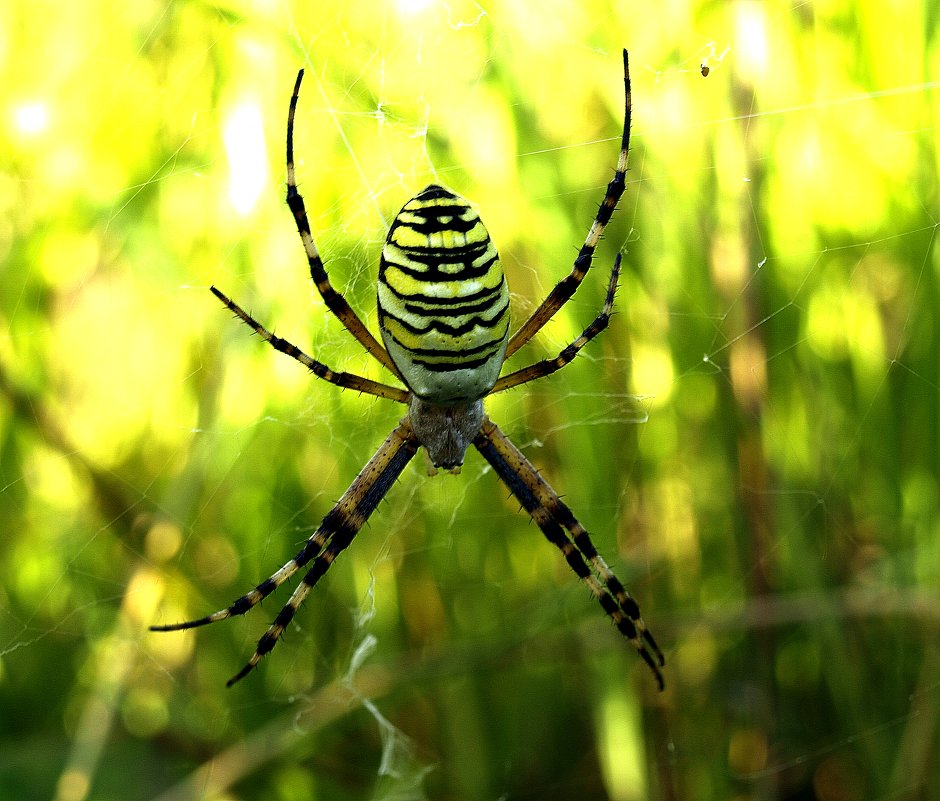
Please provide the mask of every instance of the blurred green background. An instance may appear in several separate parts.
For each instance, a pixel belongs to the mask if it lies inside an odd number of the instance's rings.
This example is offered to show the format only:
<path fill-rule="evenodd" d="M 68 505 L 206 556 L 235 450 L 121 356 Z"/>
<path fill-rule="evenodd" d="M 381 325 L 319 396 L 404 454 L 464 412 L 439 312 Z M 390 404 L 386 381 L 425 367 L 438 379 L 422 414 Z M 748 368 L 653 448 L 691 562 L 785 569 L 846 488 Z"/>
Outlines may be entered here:
<path fill-rule="evenodd" d="M 940 531 L 938 527 L 938 97 L 940 13 L 932 2 L 439 2 L 25 2 L 0 7 L 0 799 L 448 799 L 930 800 L 940 797 Z M 147 625 L 203 615 L 226 605 L 293 555 L 400 417 L 401 407 L 321 384 L 233 320 L 207 290 L 214 282 L 271 327 L 335 367 L 391 380 L 364 356 L 316 296 L 283 194 L 286 109 L 297 68 L 307 68 L 295 131 L 298 175 L 317 242 L 334 282 L 374 327 L 374 275 L 388 223 L 406 199 L 436 180 L 476 201 L 509 273 L 517 322 L 568 272 L 616 162 L 622 107 L 621 47 L 631 49 L 634 109 L 629 187 L 579 295 L 510 367 L 554 354 L 595 316 L 615 253 L 625 254 L 617 317 L 565 372 L 489 401 L 488 410 L 560 491 L 639 602 L 668 659 L 663 695 L 634 653 L 475 452 L 460 475 L 429 477 L 417 458 L 260 668 L 231 691 L 224 687 L 289 593 L 286 587 L 248 616 L 188 633 L 148 634 Z"/>

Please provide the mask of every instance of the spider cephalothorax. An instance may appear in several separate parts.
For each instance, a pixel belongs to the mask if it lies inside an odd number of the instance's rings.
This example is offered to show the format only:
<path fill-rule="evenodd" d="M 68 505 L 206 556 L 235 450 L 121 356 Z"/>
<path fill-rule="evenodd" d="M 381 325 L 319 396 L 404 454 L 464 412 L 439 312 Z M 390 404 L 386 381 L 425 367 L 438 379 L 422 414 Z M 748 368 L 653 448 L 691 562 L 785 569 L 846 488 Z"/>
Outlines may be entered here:
<path fill-rule="evenodd" d="M 629 147 L 631 103 L 628 57 L 624 50 L 625 109 L 621 149 L 616 171 L 573 267 L 515 333 L 509 335 L 509 292 L 495 246 L 473 205 L 444 187 L 432 183 L 406 203 L 393 222 L 380 261 L 377 300 L 383 347 L 330 282 L 311 234 L 303 200 L 297 189 L 293 155 L 293 125 L 303 71 L 299 72 L 290 103 L 287 132 L 287 199 L 305 249 L 312 278 L 326 305 L 363 348 L 406 385 L 404 389 L 333 369 L 268 330 L 215 287 L 211 289 L 219 300 L 274 348 L 294 358 L 319 377 L 341 387 L 407 404 L 406 414 L 294 558 L 230 606 L 205 617 L 182 623 L 150 627 L 161 632 L 195 627 L 247 612 L 301 569 L 310 564 L 299 585 L 260 640 L 254 654 L 229 685 L 246 676 L 275 645 L 308 593 L 352 540 L 416 452 L 423 446 L 435 467 L 457 470 L 471 444 L 478 450 L 589 589 L 622 634 L 632 643 L 663 689 L 663 655 L 643 621 L 637 604 L 595 549 L 589 535 L 536 469 L 484 413 L 484 397 L 554 373 L 572 361 L 583 347 L 608 326 L 620 269 L 620 255 L 615 260 L 602 310 L 584 332 L 556 356 L 499 377 L 504 361 L 532 338 L 572 296 L 590 268 L 594 251 L 624 189 Z"/>

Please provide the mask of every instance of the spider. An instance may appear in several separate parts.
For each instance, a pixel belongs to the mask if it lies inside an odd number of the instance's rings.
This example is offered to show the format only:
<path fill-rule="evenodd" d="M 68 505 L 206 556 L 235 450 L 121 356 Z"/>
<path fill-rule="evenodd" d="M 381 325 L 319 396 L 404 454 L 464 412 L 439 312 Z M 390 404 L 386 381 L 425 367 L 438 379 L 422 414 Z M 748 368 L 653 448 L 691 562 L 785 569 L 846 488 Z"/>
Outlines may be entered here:
<path fill-rule="evenodd" d="M 405 404 L 408 411 L 297 554 L 265 580 L 224 609 L 196 620 L 150 627 L 155 631 L 171 631 L 198 627 L 247 612 L 308 564 L 309 568 L 243 668 L 226 683 L 229 687 L 251 672 L 278 641 L 307 595 L 350 543 L 417 451 L 424 447 L 434 467 L 457 473 L 472 443 L 599 602 L 601 607 L 648 665 L 662 691 L 664 657 L 641 617 L 639 606 L 598 553 L 587 531 L 525 456 L 484 412 L 483 398 L 555 373 L 572 361 L 581 349 L 608 326 L 620 273 L 621 255 L 614 262 L 602 310 L 581 335 L 556 355 L 499 377 L 504 361 L 528 342 L 573 295 L 591 266 L 595 248 L 625 188 L 631 117 L 631 91 L 627 50 L 623 51 L 625 107 L 621 149 L 616 171 L 570 274 L 560 281 L 516 332 L 509 334 L 509 292 L 497 252 L 473 204 L 440 185 L 431 184 L 406 203 L 392 223 L 380 259 L 377 296 L 378 318 L 384 348 L 330 281 L 312 237 L 303 199 L 297 188 L 293 152 L 293 125 L 304 70 L 298 72 L 290 102 L 287 125 L 287 200 L 307 256 L 311 277 L 326 305 L 364 349 L 408 388 L 404 389 L 332 369 L 271 332 L 214 286 L 210 289 L 224 305 L 272 347 L 298 361 L 318 377 L 340 387 Z"/>

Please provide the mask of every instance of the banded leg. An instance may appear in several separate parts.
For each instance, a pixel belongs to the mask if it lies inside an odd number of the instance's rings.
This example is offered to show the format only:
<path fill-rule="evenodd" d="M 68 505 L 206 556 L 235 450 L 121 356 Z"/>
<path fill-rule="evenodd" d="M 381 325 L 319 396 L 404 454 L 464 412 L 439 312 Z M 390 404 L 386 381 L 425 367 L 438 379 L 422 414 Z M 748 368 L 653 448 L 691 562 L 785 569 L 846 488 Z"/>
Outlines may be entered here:
<path fill-rule="evenodd" d="M 632 104 L 628 57 L 628 52 L 623 50 L 625 97 L 625 107 L 621 149 L 614 177 L 608 185 L 605 196 L 570 273 L 556 285 L 548 296 L 517 331 L 511 337 L 507 345 L 506 359 L 531 339 L 572 296 L 591 267 L 594 251 L 625 189 L 629 147 Z"/>
<path fill-rule="evenodd" d="M 664 656 L 643 621 L 638 605 L 596 550 L 588 533 L 533 466 L 491 420 L 487 417 L 473 443 L 541 529 L 548 540 L 560 550 L 571 568 L 589 588 L 618 629 L 632 644 L 653 673 L 660 690 L 665 687 L 661 668 L 665 663 Z"/>
<path fill-rule="evenodd" d="M 237 615 L 245 614 L 308 563 L 312 565 L 286 604 L 260 639 L 254 654 L 245 666 L 226 683 L 231 686 L 250 672 L 267 652 L 271 651 L 291 621 L 302 602 L 339 555 L 350 543 L 416 452 L 420 444 L 416 438 L 409 421 L 406 417 L 392 432 L 295 557 L 289 561 L 271 576 L 226 608 L 199 619 L 180 623 L 149 627 L 153 631 L 172 631 L 202 626 Z"/>
<path fill-rule="evenodd" d="M 555 358 L 543 360 L 502 377 L 498 379 L 490 394 L 502 391 L 552 374 L 570 363 L 585 345 L 607 328 L 611 315 L 621 267 L 621 254 L 618 253 L 612 270 L 604 305 L 601 312 L 579 337 L 563 349 Z"/>
<path fill-rule="evenodd" d="M 249 314 L 214 286 L 210 290 L 222 303 L 257 334 L 275 349 L 293 358 L 307 368 L 318 377 L 342 388 L 352 389 L 359 392 L 404 403 L 408 403 L 409 395 L 407 391 L 367 379 L 351 373 L 334 371 L 323 363 L 307 355 L 289 341 L 275 335 L 259 323 Z"/>
<path fill-rule="evenodd" d="M 326 305 L 342 324 L 365 349 L 394 375 L 401 378 L 400 374 L 384 347 L 378 342 L 343 296 L 333 288 L 313 239 L 303 199 L 297 188 L 293 149 L 293 130 L 295 113 L 304 72 L 302 68 L 298 74 L 290 102 L 287 130 L 286 159 L 287 175 L 287 204 L 293 214 L 308 260 L 311 277 Z"/>

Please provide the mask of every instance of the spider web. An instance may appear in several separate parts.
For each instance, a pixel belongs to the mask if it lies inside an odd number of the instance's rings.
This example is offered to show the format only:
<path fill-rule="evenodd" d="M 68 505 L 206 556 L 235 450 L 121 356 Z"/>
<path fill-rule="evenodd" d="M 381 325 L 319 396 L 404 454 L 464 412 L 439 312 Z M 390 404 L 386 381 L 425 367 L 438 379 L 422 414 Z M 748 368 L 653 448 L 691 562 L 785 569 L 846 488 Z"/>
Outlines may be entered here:
<path fill-rule="evenodd" d="M 401 1 L 241 8 L 193 4 L 59 17 L 34 37 L 35 11 L 16 9 L 38 52 L 5 62 L 5 150 L 14 154 L 4 188 L 2 313 L 10 331 L 0 342 L 0 518 L 10 535 L 0 553 L 0 690 L 8 719 L 0 794 L 15 797 L 295 798 L 925 798 L 937 790 L 937 585 L 936 156 L 936 21 L 928 11 L 778 3 L 689 9 L 687 26 L 657 8 Z M 374 329 L 374 266 L 389 222 L 403 202 L 430 181 L 442 182 L 476 201 L 505 262 L 518 321 L 567 273 L 615 162 L 620 104 L 619 47 L 631 47 L 635 114 L 628 190 L 583 288 L 513 365 L 556 354 L 596 315 L 614 253 L 623 251 L 625 269 L 612 328 L 558 376 L 488 401 L 488 411 L 563 495 L 632 592 L 667 653 L 667 695 L 662 699 L 566 567 L 472 453 L 461 475 L 427 478 L 419 456 L 260 669 L 230 693 L 223 690 L 287 595 L 240 619 L 187 634 L 144 635 L 147 624 L 212 612 L 276 569 L 312 531 L 401 415 L 401 409 L 319 385 L 219 311 L 206 289 L 213 282 L 286 337 L 336 367 L 386 381 L 314 296 L 282 197 L 284 117 L 294 69 L 306 68 L 295 138 L 299 181 L 330 276 Z M 56 743 L 55 770 L 29 767 L 49 741 Z M 121 767 L 134 763 L 139 783 L 130 792 Z"/>

